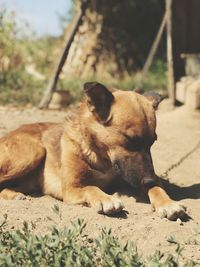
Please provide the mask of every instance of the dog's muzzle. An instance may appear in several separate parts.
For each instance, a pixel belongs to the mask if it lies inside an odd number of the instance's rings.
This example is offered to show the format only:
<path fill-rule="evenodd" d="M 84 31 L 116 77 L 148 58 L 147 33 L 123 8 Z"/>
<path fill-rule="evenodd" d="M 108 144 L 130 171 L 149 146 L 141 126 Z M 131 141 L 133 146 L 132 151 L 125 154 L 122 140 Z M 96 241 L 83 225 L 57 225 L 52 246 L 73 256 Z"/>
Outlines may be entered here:
<path fill-rule="evenodd" d="M 116 160 L 113 164 L 113 170 L 116 176 L 120 177 L 133 187 L 138 187 L 140 183 L 141 178 L 133 168 L 128 168 L 128 169 L 123 165 L 125 165 L 123 160 Z"/>
<path fill-rule="evenodd" d="M 121 178 L 126 181 L 129 185 L 135 188 L 142 186 L 144 189 L 148 189 L 156 185 L 157 181 L 156 176 L 153 169 L 151 168 L 145 168 L 145 167 L 140 165 L 140 166 L 133 164 L 132 160 L 130 158 L 126 158 L 126 159 L 115 160 L 113 163 L 113 170 L 116 176 L 117 176 Z"/>

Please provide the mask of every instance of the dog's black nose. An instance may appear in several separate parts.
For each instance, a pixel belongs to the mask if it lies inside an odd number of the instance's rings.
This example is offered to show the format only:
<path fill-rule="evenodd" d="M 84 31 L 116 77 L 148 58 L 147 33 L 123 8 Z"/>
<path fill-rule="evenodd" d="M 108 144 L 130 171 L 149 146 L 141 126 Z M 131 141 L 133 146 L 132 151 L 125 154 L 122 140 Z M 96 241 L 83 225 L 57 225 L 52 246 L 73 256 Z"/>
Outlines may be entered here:
<path fill-rule="evenodd" d="M 158 182 L 155 177 L 144 177 L 141 181 L 141 182 L 145 189 L 149 189 L 148 190 L 153 187 L 158 185 Z"/>

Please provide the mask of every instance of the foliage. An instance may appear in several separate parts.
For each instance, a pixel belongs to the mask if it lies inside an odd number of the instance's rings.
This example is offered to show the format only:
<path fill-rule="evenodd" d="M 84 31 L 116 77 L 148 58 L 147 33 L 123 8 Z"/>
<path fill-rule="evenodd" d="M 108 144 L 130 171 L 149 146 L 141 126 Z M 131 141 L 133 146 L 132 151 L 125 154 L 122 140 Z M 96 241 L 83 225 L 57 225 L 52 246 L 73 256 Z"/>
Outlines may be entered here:
<path fill-rule="evenodd" d="M 51 228 L 50 232 L 43 235 L 35 234 L 31 232 L 30 227 L 27 222 L 24 222 L 23 229 L 12 231 L 5 230 L 7 217 L 5 214 L 4 220 L 0 225 L 0 267 L 29 266 L 41 267 L 44 266 L 69 266 L 77 266 L 96 267 L 94 266 L 108 267 L 119 266 L 117 267 L 133 266 L 137 267 L 141 266 L 162 267 L 178 267 L 180 262 L 187 267 L 197 265 L 193 261 L 185 259 L 182 255 L 183 247 L 178 243 L 176 243 L 177 247 L 173 254 L 164 254 L 159 251 L 156 251 L 153 256 L 149 257 L 146 259 L 139 254 L 136 247 L 133 243 L 129 242 L 122 244 L 117 237 L 113 236 L 110 230 L 102 229 L 99 239 L 90 239 L 84 234 L 84 230 L 86 223 L 80 219 L 72 223 L 70 228 L 64 227 L 63 229 L 59 229 L 54 226 Z M 60 219 L 62 218 L 58 205 L 53 209 Z"/>
<path fill-rule="evenodd" d="M 83 84 L 87 81 L 94 81 L 96 80 L 106 85 L 113 86 L 113 87 L 125 90 L 134 90 L 137 86 L 138 75 L 140 75 L 140 73 L 136 73 L 135 75 L 129 76 L 124 77 L 120 79 L 116 79 L 114 78 L 109 80 L 101 77 L 96 76 L 96 77 L 93 76 L 86 79 L 64 79 L 59 81 L 58 84 L 58 89 L 70 91 L 73 97 L 76 101 L 81 99 L 81 98 L 83 94 Z M 157 59 L 151 68 L 144 81 L 142 82 L 141 87 L 143 91 L 153 91 L 166 92 L 167 84 L 167 79 L 166 75 L 167 71 L 166 64 L 163 60 Z"/>
<path fill-rule="evenodd" d="M 163 91 L 167 89 L 167 66 L 165 61 L 160 59 L 157 59 L 151 68 L 149 72 L 143 82 L 142 86 L 145 91 L 152 90 L 163 90 Z"/>
<path fill-rule="evenodd" d="M 46 84 L 52 65 L 57 54 L 55 48 L 59 41 L 51 37 L 36 38 L 26 24 L 26 26 L 29 33 L 25 34 L 22 30 L 19 30 L 16 24 L 15 14 L 13 12 L 9 12 L 4 9 L 0 11 L 0 99 L 1 103 L 31 103 L 35 104 L 38 103 L 41 92 Z"/>
<path fill-rule="evenodd" d="M 43 91 L 47 86 L 56 62 L 57 57 L 60 52 L 61 42 L 63 42 L 63 38 L 54 38 L 49 36 L 45 36 L 41 38 L 37 38 L 31 30 L 29 25 L 24 25 L 26 31 L 19 29 L 16 23 L 16 18 L 14 13 L 4 9 L 0 11 L 0 104 L 21 104 L 25 105 L 29 103 L 33 105 L 38 105 Z M 162 9 L 163 3 L 157 0 L 151 0 L 147 3 L 139 0 L 129 0 L 124 6 L 124 10 L 131 23 L 125 23 L 124 16 L 119 8 L 121 2 L 117 1 L 116 9 L 112 12 L 116 14 L 117 20 L 116 22 L 114 14 L 111 21 L 108 19 L 107 23 L 116 27 L 120 25 L 128 32 L 134 36 L 134 46 L 137 51 L 139 64 L 140 66 L 150 47 L 150 43 L 147 44 L 147 40 L 151 42 L 154 35 L 154 29 L 162 15 Z M 135 74 L 127 75 L 127 77 L 117 77 L 109 79 L 102 77 L 89 77 L 86 79 L 66 77 L 60 80 L 56 89 L 69 90 L 72 94 L 75 101 L 80 100 L 82 93 L 82 85 L 87 80 L 97 80 L 106 84 L 120 88 L 133 90 L 137 84 L 137 73 Z M 158 59 L 151 69 L 142 85 L 144 90 L 166 89 L 166 65 L 163 59 Z M 65 23 L 64 19 L 60 14 L 60 22 Z M 142 21 L 144 19 L 151 22 L 143 24 Z M 73 6 L 72 4 L 71 15 L 73 15 Z M 106 42 L 105 35 L 102 40 Z M 119 17 L 116 12 L 121 12 Z M 136 12 L 134 8 L 141 11 Z M 74 5 L 78 1 L 74 0 Z M 125 47 L 130 47 L 126 43 Z M 153 21 L 149 19 L 153 17 Z"/>

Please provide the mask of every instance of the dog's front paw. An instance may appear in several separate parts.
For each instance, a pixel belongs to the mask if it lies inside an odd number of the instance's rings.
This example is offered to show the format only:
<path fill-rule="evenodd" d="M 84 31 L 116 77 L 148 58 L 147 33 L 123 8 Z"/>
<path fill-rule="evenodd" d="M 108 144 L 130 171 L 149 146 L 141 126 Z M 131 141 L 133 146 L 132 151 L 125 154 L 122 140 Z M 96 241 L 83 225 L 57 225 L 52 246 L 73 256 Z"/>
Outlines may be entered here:
<path fill-rule="evenodd" d="M 166 218 L 173 221 L 177 220 L 178 218 L 182 219 L 186 217 L 187 216 L 186 212 L 186 208 L 182 203 L 174 201 L 170 201 L 164 205 L 160 206 L 157 207 L 156 210 L 159 214 L 161 218 Z"/>
<path fill-rule="evenodd" d="M 121 211 L 124 207 L 124 206 L 121 200 L 117 198 L 111 197 L 111 198 L 99 201 L 96 204 L 97 212 L 99 213 L 108 215 L 115 214 Z"/>

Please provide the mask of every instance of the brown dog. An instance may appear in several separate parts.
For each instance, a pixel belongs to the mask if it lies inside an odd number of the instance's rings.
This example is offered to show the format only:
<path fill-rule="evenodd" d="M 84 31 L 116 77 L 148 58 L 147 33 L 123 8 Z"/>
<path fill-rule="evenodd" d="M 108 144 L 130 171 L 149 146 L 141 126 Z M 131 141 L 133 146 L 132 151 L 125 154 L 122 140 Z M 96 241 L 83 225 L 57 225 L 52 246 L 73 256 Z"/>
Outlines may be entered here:
<path fill-rule="evenodd" d="M 156 102 L 152 102 L 142 95 L 133 92 L 113 89 L 108 89 L 101 84 L 94 82 L 83 85 L 86 96 L 76 116 L 65 124 L 42 123 L 25 125 L 12 132 L 0 139 L 0 183 L 1 187 L 0 198 L 11 199 L 20 199 L 37 190 L 69 203 L 82 204 L 96 208 L 99 213 L 110 214 L 121 211 L 124 207 L 121 200 L 105 193 L 111 182 L 117 183 L 121 177 L 133 187 L 142 186 L 148 194 L 150 201 L 155 209 L 162 216 L 173 220 L 185 214 L 185 209 L 181 204 L 170 199 L 166 192 L 160 187 L 155 174 L 151 157 L 150 149 L 156 138 L 156 121 L 154 107 Z"/>

